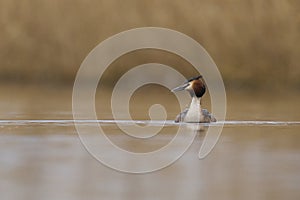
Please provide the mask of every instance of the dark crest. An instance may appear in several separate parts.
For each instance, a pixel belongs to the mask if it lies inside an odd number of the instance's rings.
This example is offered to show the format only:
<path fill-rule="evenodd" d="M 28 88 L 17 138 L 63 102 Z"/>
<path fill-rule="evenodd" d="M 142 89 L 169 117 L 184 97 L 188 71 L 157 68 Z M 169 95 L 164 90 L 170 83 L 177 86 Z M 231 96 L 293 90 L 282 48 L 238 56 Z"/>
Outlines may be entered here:
<path fill-rule="evenodd" d="M 193 82 L 193 91 L 190 91 L 190 94 L 192 97 L 195 96 L 199 98 L 203 96 L 205 94 L 206 90 L 206 88 L 204 82 L 201 80 L 202 76 L 203 75 L 199 75 L 199 76 L 191 78 L 186 82 Z"/>
<path fill-rule="evenodd" d="M 202 78 L 202 75 L 199 75 L 199 76 L 188 79 L 186 82 L 190 82 L 194 80 L 198 80 L 198 79 Z"/>

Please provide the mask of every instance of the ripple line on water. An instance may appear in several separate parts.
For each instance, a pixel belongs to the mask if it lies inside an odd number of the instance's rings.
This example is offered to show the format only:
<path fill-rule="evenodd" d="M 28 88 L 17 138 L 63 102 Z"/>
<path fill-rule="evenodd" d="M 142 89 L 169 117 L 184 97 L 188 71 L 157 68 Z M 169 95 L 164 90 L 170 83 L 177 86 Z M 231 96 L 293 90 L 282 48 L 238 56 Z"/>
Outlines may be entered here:
<path fill-rule="evenodd" d="M 46 125 L 69 126 L 74 126 L 75 121 L 77 125 L 99 125 L 97 124 L 104 125 L 115 125 L 117 124 L 128 125 L 128 126 L 137 124 L 139 125 L 162 126 L 176 126 L 190 124 L 192 123 L 176 123 L 172 120 L 161 121 L 155 120 L 157 121 L 145 120 L 94 120 L 84 119 L 80 120 L 64 119 L 27 119 L 13 120 L 7 119 L 9 120 L 0 120 L 0 125 L 3 126 L 12 126 L 10 125 L 18 126 L 41 125 Z M 221 125 L 228 126 L 300 126 L 300 121 L 264 121 L 256 120 L 258 121 L 244 120 L 234 120 L 232 121 L 221 121 L 210 123 L 201 123 L 201 125 L 206 126 L 223 126 Z"/>

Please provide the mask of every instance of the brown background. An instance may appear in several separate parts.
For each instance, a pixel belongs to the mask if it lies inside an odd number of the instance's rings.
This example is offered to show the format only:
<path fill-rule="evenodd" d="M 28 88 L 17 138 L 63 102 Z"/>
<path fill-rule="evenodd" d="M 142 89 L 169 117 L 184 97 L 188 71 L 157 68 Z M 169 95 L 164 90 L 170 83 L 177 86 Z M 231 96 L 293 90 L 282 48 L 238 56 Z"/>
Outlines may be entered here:
<path fill-rule="evenodd" d="M 173 29 L 192 37 L 205 47 L 218 66 L 225 81 L 227 89 L 293 90 L 300 90 L 300 68 L 298 63 L 300 52 L 300 5 L 299 1 L 262 0 L 245 1 L 225 0 L 221 1 L 213 0 L 208 1 L 190 0 L 186 1 L 174 0 L 163 1 L 159 0 L 148 1 L 132 0 L 123 1 L 119 0 L 108 1 L 90 0 L 0 0 L 0 23 L 1 29 L 0 36 L 1 40 L 0 45 L 0 79 L 2 83 L 62 85 L 62 84 L 72 86 L 77 70 L 85 57 L 97 44 L 116 33 L 136 27 L 155 26 Z M 144 56 L 132 56 L 128 59 L 123 61 L 122 65 L 129 66 L 135 63 L 142 63 L 150 61 L 148 52 L 143 52 Z M 171 56 L 163 56 L 157 52 L 151 55 L 155 61 L 176 65 L 181 65 Z M 110 73 L 105 81 L 115 79 L 119 74 L 116 67 L 115 73 Z M 187 77 L 194 74 L 187 72 Z"/>

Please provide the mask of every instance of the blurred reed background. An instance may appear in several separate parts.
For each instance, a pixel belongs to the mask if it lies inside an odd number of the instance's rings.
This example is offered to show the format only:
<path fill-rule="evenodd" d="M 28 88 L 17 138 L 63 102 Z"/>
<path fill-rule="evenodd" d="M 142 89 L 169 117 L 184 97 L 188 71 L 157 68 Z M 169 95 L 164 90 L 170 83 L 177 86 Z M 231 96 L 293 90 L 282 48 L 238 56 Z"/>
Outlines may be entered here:
<path fill-rule="evenodd" d="M 92 199 L 219 199 L 300 199 L 300 144 L 299 126 L 277 126 L 275 121 L 300 121 L 300 68 L 298 63 L 300 56 L 300 1 L 291 0 L 25 0 L 0 0 L 0 147 L 0 199 L 48 200 L 57 199 L 71 200 Z M 95 138 L 90 152 L 90 145 L 83 148 L 86 138 L 80 143 L 73 121 L 72 98 L 72 88 L 77 71 L 87 54 L 98 44 L 112 35 L 129 29 L 148 26 L 163 27 L 179 31 L 195 39 L 206 49 L 217 65 L 224 79 L 227 97 L 226 121 L 245 120 L 271 121 L 273 125 L 267 126 L 237 124 L 224 127 L 221 137 L 211 154 L 207 158 L 200 160 L 196 159 L 206 132 L 197 133 L 192 144 L 180 159 L 170 166 L 156 172 L 137 175 L 118 172 L 102 165 L 93 158 L 119 158 L 120 163 L 125 163 L 129 166 L 145 166 L 145 164 L 117 153 L 103 140 L 99 140 L 92 123 L 82 123 L 86 133 L 84 137 Z M 167 120 L 173 120 L 181 110 L 178 101 L 173 93 L 162 87 L 150 85 L 138 89 L 130 98 L 129 106 L 125 100 L 126 95 L 119 92 L 117 98 L 124 100 L 124 105 L 112 105 L 112 87 L 123 73 L 139 64 L 154 62 L 172 66 L 187 77 L 195 76 L 195 71 L 185 60 L 171 53 L 149 49 L 127 53 L 112 63 L 101 79 L 95 99 L 97 119 L 111 120 L 130 120 L 126 114 L 128 108 L 131 119 L 139 120 L 150 120 L 151 113 L 157 115 L 161 113 L 149 112 L 152 105 L 158 104 L 165 108 Z M 157 150 L 172 140 L 179 126 L 147 126 L 141 137 L 161 128 L 158 134 L 144 139 L 129 137 L 128 133 L 137 133 L 137 127 L 131 124 L 122 124 L 115 121 L 115 123 L 104 123 L 101 127 L 112 143 L 127 151 L 142 152 Z M 156 162 L 169 159 L 179 152 L 180 147 L 171 153 L 166 152 L 157 157 Z M 207 93 L 202 102 L 203 107 L 216 114 L 210 105 L 210 100 Z M 93 150 L 98 141 L 101 148 L 97 152 Z M 190 102 L 188 93 L 180 93 L 184 97 Z M 113 115 L 113 110 L 118 109 L 118 118 Z M 82 111 L 88 99 L 83 99 Z M 188 134 L 192 130 L 182 129 Z M 175 148 L 182 146 L 180 141 Z"/>
<path fill-rule="evenodd" d="M 97 44 L 116 33 L 137 27 L 152 26 L 170 28 L 186 34 L 192 37 L 204 46 L 216 63 L 223 76 L 227 89 L 243 90 L 247 89 L 264 90 L 287 90 L 300 91 L 300 69 L 299 65 L 300 45 L 299 35 L 300 31 L 300 2 L 295 0 L 284 1 L 278 0 L 249 0 L 245 1 L 229 0 L 218 1 L 190 0 L 186 1 L 176 0 L 155 0 L 151 1 L 129 0 L 125 1 L 117 0 L 25 0 L 0 0 L 0 21 L 1 29 L 0 36 L 1 40 L 0 45 L 1 54 L 0 75 L 1 84 L 30 84 L 62 86 L 72 86 L 76 73 L 85 57 Z M 151 61 L 169 64 L 186 69 L 184 61 L 179 61 L 170 55 L 166 56 L 157 51 L 137 52 L 121 62 L 115 62 L 114 65 L 130 66 Z M 111 73 L 107 73 L 104 83 L 120 76 L 120 67 L 111 69 Z M 194 75 L 191 70 L 183 71 L 188 76 Z"/>

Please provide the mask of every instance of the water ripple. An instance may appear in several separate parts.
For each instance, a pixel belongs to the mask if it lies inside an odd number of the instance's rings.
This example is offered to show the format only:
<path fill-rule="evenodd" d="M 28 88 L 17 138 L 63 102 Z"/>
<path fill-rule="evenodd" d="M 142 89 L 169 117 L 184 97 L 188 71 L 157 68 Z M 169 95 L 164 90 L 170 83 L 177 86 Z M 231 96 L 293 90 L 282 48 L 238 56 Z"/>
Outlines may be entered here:
<path fill-rule="evenodd" d="M 29 120 L 25 119 L 23 120 L 0 120 L 0 126 L 24 126 L 43 125 L 48 126 L 52 125 L 57 126 L 74 126 L 75 121 L 79 125 L 96 125 L 100 124 L 102 126 L 116 125 L 117 124 L 128 125 L 128 126 L 136 124 L 142 125 L 159 126 L 176 126 L 190 124 L 192 123 L 176 123 L 172 120 L 162 121 L 138 120 L 89 120 L 85 119 L 81 120 L 63 119 L 46 119 L 48 120 L 42 119 L 43 120 L 37 119 L 33 119 Z M 233 121 L 221 121 L 209 123 L 201 123 L 202 126 L 223 126 L 221 125 L 228 126 L 300 126 L 300 121 L 243 121 L 235 120 Z"/>

